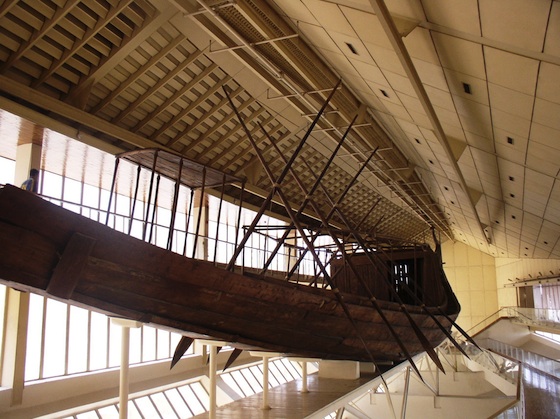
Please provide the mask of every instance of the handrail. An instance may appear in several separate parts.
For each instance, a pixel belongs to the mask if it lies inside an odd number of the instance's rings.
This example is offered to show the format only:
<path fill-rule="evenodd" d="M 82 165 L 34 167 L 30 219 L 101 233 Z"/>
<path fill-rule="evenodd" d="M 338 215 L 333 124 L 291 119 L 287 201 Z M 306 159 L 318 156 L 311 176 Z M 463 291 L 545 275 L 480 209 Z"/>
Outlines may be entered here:
<path fill-rule="evenodd" d="M 544 374 L 560 379 L 560 362 L 556 360 L 538 354 L 489 338 L 488 337 L 486 346 L 491 350 L 502 355 L 504 355 L 517 360 L 522 363 Z"/>
<path fill-rule="evenodd" d="M 560 329 L 560 309 L 536 308 L 529 308 L 510 306 L 506 306 L 499 309 L 467 330 L 470 335 L 475 335 L 496 321 L 502 318 L 513 318 L 522 323 L 531 326 L 541 326 L 554 329 Z"/>

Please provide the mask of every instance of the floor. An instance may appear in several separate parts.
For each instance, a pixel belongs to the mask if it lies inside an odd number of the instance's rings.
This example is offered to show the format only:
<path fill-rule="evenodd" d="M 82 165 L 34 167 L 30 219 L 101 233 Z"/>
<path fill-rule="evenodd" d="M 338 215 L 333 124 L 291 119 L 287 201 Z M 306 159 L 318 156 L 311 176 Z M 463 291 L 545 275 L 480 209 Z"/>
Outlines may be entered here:
<path fill-rule="evenodd" d="M 531 368 L 525 366 L 523 369 L 523 380 L 525 403 L 525 419 L 543 419 L 560 418 L 560 380 Z"/>
<path fill-rule="evenodd" d="M 375 377 L 367 376 L 352 380 L 319 378 L 317 374 L 310 374 L 308 378 L 308 393 L 301 393 L 302 385 L 301 379 L 296 380 L 270 389 L 268 397 L 270 409 L 262 409 L 263 394 L 259 393 L 228 404 L 217 409 L 215 418 L 246 418 L 257 419 L 261 418 L 272 419 L 284 419 L 288 418 L 293 419 L 304 418 L 366 383 Z M 198 419 L 209 418 L 209 414 L 205 413 L 194 417 Z"/>

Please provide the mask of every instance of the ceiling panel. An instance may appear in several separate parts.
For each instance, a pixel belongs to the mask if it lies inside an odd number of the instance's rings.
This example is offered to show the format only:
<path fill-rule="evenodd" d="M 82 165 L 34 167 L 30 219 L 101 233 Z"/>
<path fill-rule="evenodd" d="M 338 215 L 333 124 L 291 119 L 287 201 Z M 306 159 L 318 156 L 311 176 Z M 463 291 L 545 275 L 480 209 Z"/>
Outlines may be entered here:
<path fill-rule="evenodd" d="M 550 0 L 479 0 L 479 8 L 481 17 L 482 35 L 484 37 L 499 41 L 509 45 L 514 45 L 521 48 L 539 52 L 542 51 L 544 44 L 544 38 L 548 21 L 551 4 Z"/>
<path fill-rule="evenodd" d="M 403 238 L 420 237 L 430 224 L 437 224 L 446 234 L 493 255 L 515 257 L 560 256 L 560 230 L 551 227 L 552 234 L 543 233 L 549 224 L 560 220 L 558 186 L 560 151 L 560 2 L 548 0 L 391 0 L 386 3 L 397 31 L 406 31 L 401 39 L 391 39 L 369 1 L 269 0 L 240 0 L 215 7 L 213 14 L 201 12 L 201 5 L 217 4 L 206 0 L 110 2 L 99 0 L 82 1 L 57 23 L 50 21 L 60 4 L 17 0 L 0 20 L 0 98 L 6 105 L 16 100 L 18 109 L 31 105 L 58 122 L 119 150 L 160 145 L 235 174 L 248 175 L 255 205 L 271 184 L 262 171 L 245 133 L 224 92 L 229 92 L 249 130 L 261 146 L 274 172 L 282 169 L 281 160 L 258 125 L 262 124 L 289 157 L 339 77 L 343 81 L 301 154 L 319 168 L 356 113 L 360 118 L 345 142 L 336 170 L 329 174 L 328 184 L 334 193 L 354 173 L 372 149 L 379 147 L 375 165 L 350 198 L 356 201 L 346 209 L 357 218 L 373 197 L 383 197 L 369 225 L 386 216 L 380 230 Z M 479 222 L 492 224 L 495 243 L 487 244 Z M 298 203 L 304 196 L 291 181 L 290 199 Z M 395 183 L 404 172 L 406 168 L 409 193 Z M 428 201 L 422 208 L 406 204 L 419 196 Z M 460 159 L 456 166 L 454 153 L 461 144 Z M 464 190 L 475 189 L 471 199 Z"/>

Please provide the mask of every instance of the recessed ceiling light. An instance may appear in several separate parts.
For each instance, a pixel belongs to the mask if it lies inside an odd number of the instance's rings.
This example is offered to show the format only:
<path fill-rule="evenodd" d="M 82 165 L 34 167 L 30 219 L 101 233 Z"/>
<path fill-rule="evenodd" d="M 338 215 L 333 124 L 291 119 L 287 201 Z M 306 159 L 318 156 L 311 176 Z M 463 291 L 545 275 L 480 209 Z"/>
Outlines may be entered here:
<path fill-rule="evenodd" d="M 357 51 L 354 46 L 350 43 L 346 43 L 347 46 L 352 53 L 356 55 L 360 55 L 357 52 Z"/>

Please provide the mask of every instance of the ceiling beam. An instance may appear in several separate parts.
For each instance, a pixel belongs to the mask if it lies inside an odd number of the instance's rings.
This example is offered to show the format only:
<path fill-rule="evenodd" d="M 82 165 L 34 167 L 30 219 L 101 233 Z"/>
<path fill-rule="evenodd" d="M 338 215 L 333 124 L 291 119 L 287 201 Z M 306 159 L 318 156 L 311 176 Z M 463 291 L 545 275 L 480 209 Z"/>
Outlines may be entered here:
<path fill-rule="evenodd" d="M 400 34 L 383 0 L 370 0 L 373 9 L 393 47 L 418 97 L 431 124 L 437 138 L 444 150 L 452 167 L 460 182 L 461 187 L 474 214 L 477 222 L 480 233 L 480 237 L 488 241 L 474 203 L 468 191 L 469 190 L 464 177 L 459 167 L 452 149 L 446 135 L 428 96 L 426 91 L 403 42 Z"/>

